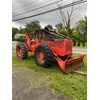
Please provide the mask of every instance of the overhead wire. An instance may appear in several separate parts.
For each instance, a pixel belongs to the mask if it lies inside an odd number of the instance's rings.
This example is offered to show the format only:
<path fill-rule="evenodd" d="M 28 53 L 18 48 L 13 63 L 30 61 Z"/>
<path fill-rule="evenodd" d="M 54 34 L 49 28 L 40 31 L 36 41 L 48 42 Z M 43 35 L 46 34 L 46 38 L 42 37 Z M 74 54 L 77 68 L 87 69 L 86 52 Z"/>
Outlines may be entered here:
<path fill-rule="evenodd" d="M 20 9 L 26 6 L 28 6 L 40 0 L 35 0 L 30 3 L 28 3 L 20 7 L 13 9 L 16 10 Z"/>
<path fill-rule="evenodd" d="M 34 9 L 30 10 L 17 14 L 13 15 L 12 17 L 13 17 L 27 13 L 40 9 L 54 4 L 60 2 L 64 0 L 58 0 L 58 1 L 51 3 L 45 5 Z"/>
<path fill-rule="evenodd" d="M 13 21 L 17 21 L 27 19 L 33 17 L 34 17 L 48 13 L 53 12 L 57 10 L 59 10 L 59 6 L 58 8 L 55 8 L 44 12 L 32 15 L 25 17 L 20 18 L 12 20 Z M 74 5 L 76 5 L 87 2 L 86 0 L 84 1 L 85 0 L 81 0 L 71 3 L 68 4 L 60 7 L 61 10 L 62 9 L 70 7 Z"/>
<path fill-rule="evenodd" d="M 31 5 L 30 8 L 27 9 L 34 8 L 43 4 L 45 4 L 43 2 L 41 3 L 33 5 L 35 6 Z M 16 12 L 20 12 L 18 11 L 22 8 L 19 9 L 13 9 L 15 13 Z M 50 1 L 54 1 L 52 0 L 46 0 L 45 3 Z M 29 6 L 28 4 L 27 8 Z M 21 7 L 23 8 L 25 7 Z M 31 8 L 31 6 L 32 6 L 32 7 Z"/>

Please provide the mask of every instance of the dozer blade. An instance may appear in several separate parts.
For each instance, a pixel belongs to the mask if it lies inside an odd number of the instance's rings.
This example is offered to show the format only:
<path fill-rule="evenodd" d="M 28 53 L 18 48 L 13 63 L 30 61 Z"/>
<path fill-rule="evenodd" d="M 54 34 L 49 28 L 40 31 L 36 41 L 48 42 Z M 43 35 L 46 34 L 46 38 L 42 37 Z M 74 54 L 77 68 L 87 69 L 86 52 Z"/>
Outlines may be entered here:
<path fill-rule="evenodd" d="M 65 70 L 64 71 L 65 73 L 73 71 L 78 69 L 84 65 L 83 61 L 83 57 L 86 55 L 81 55 L 81 56 L 77 58 L 73 58 L 69 60 L 65 63 Z"/>
<path fill-rule="evenodd" d="M 64 61 L 57 57 L 56 58 L 57 61 L 62 71 L 65 73 L 71 72 L 78 69 L 78 68 L 82 67 L 84 63 L 83 64 L 83 59 L 85 55 L 81 55 L 80 57 L 76 58 L 71 58 L 70 60 L 66 60 Z"/>

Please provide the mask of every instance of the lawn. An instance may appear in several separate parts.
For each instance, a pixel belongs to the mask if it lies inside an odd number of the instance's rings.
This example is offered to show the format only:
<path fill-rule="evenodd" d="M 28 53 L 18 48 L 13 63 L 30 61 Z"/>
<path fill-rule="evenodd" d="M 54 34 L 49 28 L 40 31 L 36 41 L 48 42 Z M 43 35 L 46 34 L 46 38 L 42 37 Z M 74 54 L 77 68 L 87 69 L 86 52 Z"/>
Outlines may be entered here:
<path fill-rule="evenodd" d="M 74 99 L 75 100 L 87 100 L 87 76 L 82 75 L 75 73 L 70 73 L 66 74 L 62 73 L 62 72 L 59 67 L 57 63 L 54 63 L 52 67 L 50 68 L 44 68 L 37 66 L 34 60 L 34 58 L 33 54 L 29 54 L 29 56 L 27 60 L 22 60 L 18 58 L 17 58 L 15 53 L 13 53 L 12 56 L 13 62 L 12 60 L 13 64 L 12 62 L 13 67 L 23 67 L 30 68 L 30 69 L 42 74 L 46 75 L 46 78 L 48 78 L 50 82 L 49 83 L 48 85 L 54 93 L 58 92 L 66 96 L 68 96 Z M 85 55 L 84 60 L 84 66 L 79 70 L 86 72 L 87 68 L 87 58 Z M 76 56 L 75 57 L 79 55 L 80 54 L 75 54 L 72 56 Z"/>

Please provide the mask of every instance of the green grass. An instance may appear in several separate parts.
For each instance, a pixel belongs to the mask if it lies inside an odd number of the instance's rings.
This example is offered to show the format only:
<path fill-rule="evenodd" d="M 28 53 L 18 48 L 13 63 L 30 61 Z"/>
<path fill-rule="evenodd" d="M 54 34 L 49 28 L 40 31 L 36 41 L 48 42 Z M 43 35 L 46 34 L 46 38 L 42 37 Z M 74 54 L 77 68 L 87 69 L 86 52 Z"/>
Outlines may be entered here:
<path fill-rule="evenodd" d="M 86 76 L 75 73 L 70 73 L 66 74 L 62 73 L 62 72 L 59 67 L 57 63 L 54 63 L 52 67 L 50 68 L 44 68 L 37 66 L 34 60 L 33 54 L 29 54 L 29 58 L 26 60 L 22 60 L 16 57 L 15 53 L 12 54 L 13 62 L 13 67 L 25 67 L 30 68 L 30 69 L 42 74 L 45 74 L 46 76 L 50 81 L 48 85 L 51 89 L 52 91 L 56 93 L 57 92 L 58 92 L 66 96 L 68 96 L 74 99 L 75 100 L 88 100 L 86 99 L 87 97 L 87 78 Z M 84 60 L 84 66 L 79 70 L 86 72 L 87 68 L 87 58 L 85 55 Z M 75 57 L 79 55 L 77 54 L 72 55 Z"/>

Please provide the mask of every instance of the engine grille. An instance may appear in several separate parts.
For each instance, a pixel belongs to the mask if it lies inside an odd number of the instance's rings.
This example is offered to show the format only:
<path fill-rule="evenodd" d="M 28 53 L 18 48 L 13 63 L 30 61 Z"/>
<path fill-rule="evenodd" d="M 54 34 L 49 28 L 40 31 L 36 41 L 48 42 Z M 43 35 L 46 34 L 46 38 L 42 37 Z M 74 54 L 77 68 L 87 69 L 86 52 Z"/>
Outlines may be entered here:
<path fill-rule="evenodd" d="M 72 42 L 68 42 L 66 48 L 67 52 L 68 51 L 72 50 Z"/>

